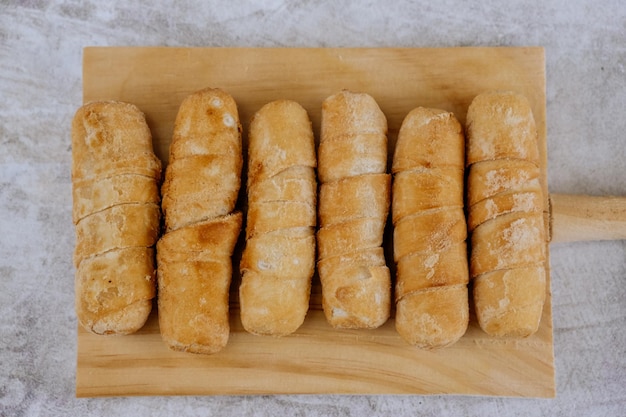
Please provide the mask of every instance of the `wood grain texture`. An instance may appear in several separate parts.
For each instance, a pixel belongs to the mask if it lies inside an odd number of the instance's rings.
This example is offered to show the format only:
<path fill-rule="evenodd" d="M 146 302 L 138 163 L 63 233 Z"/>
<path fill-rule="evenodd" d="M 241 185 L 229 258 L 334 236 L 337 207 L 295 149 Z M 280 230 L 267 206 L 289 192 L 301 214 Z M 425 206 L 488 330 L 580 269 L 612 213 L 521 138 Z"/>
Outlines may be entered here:
<path fill-rule="evenodd" d="M 552 242 L 564 242 L 598 240 L 617 240 L 626 239 L 626 196 L 590 196 L 580 195 L 550 194 L 550 210 Z"/>
<path fill-rule="evenodd" d="M 417 394 L 454 394 L 535 397 L 553 397 L 555 393 L 552 318 L 549 278 L 547 301 L 538 333 L 523 340 L 490 338 L 480 330 L 472 314 L 468 331 L 454 346 L 435 352 L 419 350 L 404 343 L 394 329 L 393 318 L 377 330 L 336 330 L 327 325 L 320 307 L 320 283 L 314 279 L 310 310 L 301 328 L 293 334 L 279 339 L 246 334 L 240 323 L 237 296 L 238 277 L 234 277 L 231 292 L 231 338 L 225 349 L 213 356 L 200 356 L 169 351 L 160 338 L 155 311 L 142 331 L 127 337 L 98 337 L 78 329 L 76 392 L 78 397 L 136 395 L 280 394 L 296 393 Z M 286 98 L 299 102 L 309 113 L 318 140 L 322 99 L 344 88 L 366 92 L 376 99 L 389 121 L 389 155 L 393 155 L 397 133 L 404 116 L 414 107 L 423 106 L 452 111 L 463 124 L 468 106 L 475 95 L 489 89 L 515 90 L 525 95 L 531 103 L 539 133 L 543 189 L 547 205 L 547 172 L 544 52 L 542 48 L 342 49 L 271 48 L 85 48 L 83 74 L 84 100 L 113 99 L 132 102 L 146 113 L 157 155 L 166 163 L 175 114 L 184 96 L 204 87 L 220 87 L 232 94 L 239 106 L 245 141 L 248 124 L 252 114 L 269 101 Z M 387 232 L 385 244 L 389 255 L 391 235 Z M 388 265 L 393 268 L 392 257 L 388 257 Z"/>

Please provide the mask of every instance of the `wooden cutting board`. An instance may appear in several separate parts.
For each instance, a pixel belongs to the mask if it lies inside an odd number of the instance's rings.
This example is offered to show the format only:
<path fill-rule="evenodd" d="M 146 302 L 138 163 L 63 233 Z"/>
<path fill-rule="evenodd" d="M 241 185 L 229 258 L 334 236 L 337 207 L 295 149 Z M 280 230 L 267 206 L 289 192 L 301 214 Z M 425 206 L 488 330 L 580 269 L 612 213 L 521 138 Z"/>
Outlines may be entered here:
<path fill-rule="evenodd" d="M 145 395 L 275 394 L 306 393 L 336 394 L 452 394 L 537 397 L 554 397 L 555 391 L 551 296 L 548 278 L 547 297 L 539 332 L 524 340 L 491 339 L 479 329 L 473 315 L 467 333 L 454 346 L 435 352 L 419 350 L 406 345 L 396 333 L 392 318 L 382 328 L 367 331 L 335 330 L 328 325 L 321 310 L 319 283 L 314 284 L 310 311 L 302 327 L 295 334 L 279 339 L 249 335 L 243 330 L 239 317 L 235 276 L 231 290 L 231 337 L 226 349 L 210 357 L 169 351 L 160 339 L 157 314 L 155 310 L 144 328 L 133 336 L 101 337 L 78 329 L 76 392 L 78 397 Z M 346 49 L 172 48 L 96 48 L 85 48 L 83 72 L 84 101 L 115 99 L 134 103 L 146 113 L 157 155 L 166 163 L 173 122 L 181 100 L 194 91 L 208 86 L 226 89 L 237 101 L 245 134 L 251 115 L 268 101 L 283 98 L 296 100 L 308 110 L 317 136 L 319 128 L 322 99 L 343 88 L 371 93 L 389 119 L 390 156 L 402 118 L 414 107 L 423 106 L 452 110 L 463 124 L 468 106 L 474 96 L 488 89 L 516 90 L 529 98 L 537 122 L 541 153 L 544 193 L 548 208 L 544 52 L 542 48 Z"/>

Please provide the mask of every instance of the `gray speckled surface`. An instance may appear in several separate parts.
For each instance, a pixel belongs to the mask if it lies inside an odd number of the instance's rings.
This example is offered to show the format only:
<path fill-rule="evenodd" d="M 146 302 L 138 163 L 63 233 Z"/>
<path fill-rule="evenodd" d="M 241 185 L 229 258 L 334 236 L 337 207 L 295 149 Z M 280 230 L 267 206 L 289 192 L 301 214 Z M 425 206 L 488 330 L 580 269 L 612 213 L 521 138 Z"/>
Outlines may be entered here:
<path fill-rule="evenodd" d="M 472 2 L 445 0 L 421 3 L 408 0 L 391 2 L 281 1 L 201 2 L 136 1 L 0 1 L 0 321 L 0 416 L 43 415 L 152 415 L 317 415 L 321 416 L 374 415 L 583 415 L 596 416 L 623 415 L 626 405 L 626 241 L 553 244 L 551 250 L 557 397 L 552 400 L 462 397 L 382 396 L 279 396 L 74 399 L 76 323 L 73 307 L 73 288 L 71 203 L 69 125 L 74 111 L 81 103 L 81 56 L 84 45 L 245 46 L 514 46 L 537 45 L 546 47 L 549 180 L 551 192 L 626 195 L 626 116 L 626 7 L 622 1 L 494 1 Z"/>

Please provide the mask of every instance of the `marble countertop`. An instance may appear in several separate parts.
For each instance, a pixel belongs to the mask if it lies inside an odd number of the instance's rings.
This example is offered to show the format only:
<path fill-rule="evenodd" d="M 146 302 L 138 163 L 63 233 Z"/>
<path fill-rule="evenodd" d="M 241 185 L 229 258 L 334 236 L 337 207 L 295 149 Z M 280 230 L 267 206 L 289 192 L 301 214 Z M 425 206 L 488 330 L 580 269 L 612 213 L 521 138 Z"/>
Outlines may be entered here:
<path fill-rule="evenodd" d="M 298 415 L 340 416 L 387 415 L 402 416 L 425 415 L 565 415 L 618 416 L 626 407 L 626 241 L 562 243 L 551 244 L 553 321 L 557 393 L 556 399 L 530 399 L 447 396 L 244 396 L 75 399 L 76 319 L 73 306 L 73 268 L 71 258 L 74 242 L 71 214 L 70 149 L 69 133 L 71 117 L 82 101 L 81 76 L 82 47 L 89 46 L 253 46 L 344 47 L 545 46 L 546 55 L 549 188 L 551 192 L 600 195 L 626 195 L 626 116 L 626 8 L 622 1 L 516 1 L 504 3 L 493 0 L 478 2 L 443 0 L 436 2 L 278 1 L 205 2 L 197 1 L 5 1 L 0 2 L 0 292 L 0 416 L 108 415 L 159 416 L 174 415 L 267 416 Z"/>

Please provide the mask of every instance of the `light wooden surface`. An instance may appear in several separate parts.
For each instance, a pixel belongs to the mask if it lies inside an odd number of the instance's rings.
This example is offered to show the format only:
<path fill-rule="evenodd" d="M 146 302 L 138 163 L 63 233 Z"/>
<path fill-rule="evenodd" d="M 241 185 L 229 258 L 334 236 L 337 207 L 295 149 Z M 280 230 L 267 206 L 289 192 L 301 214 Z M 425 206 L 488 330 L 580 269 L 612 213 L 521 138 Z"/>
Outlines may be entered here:
<path fill-rule="evenodd" d="M 393 320 L 374 331 L 338 331 L 327 325 L 319 306 L 319 285 L 314 285 L 310 312 L 301 328 L 293 335 L 279 339 L 251 336 L 243 330 L 238 315 L 235 277 L 231 295 L 231 339 L 224 351 L 212 356 L 199 356 L 169 351 L 159 338 L 156 311 L 139 334 L 123 337 L 99 337 L 78 329 L 76 396 L 310 393 L 400 393 L 551 397 L 555 396 L 553 343 L 550 285 L 539 332 L 529 338 L 521 340 L 492 339 L 479 330 L 472 316 L 468 332 L 456 345 L 437 352 L 421 351 L 406 345 L 395 332 Z M 187 94 L 207 86 L 220 87 L 230 92 L 238 103 L 244 131 L 252 114 L 268 101 L 285 97 L 300 102 L 309 112 L 317 135 L 319 131 L 320 105 L 325 97 L 343 88 L 367 92 L 375 98 L 389 119 L 391 156 L 397 131 L 404 116 L 415 106 L 437 107 L 454 112 L 463 124 L 468 104 L 476 94 L 489 89 L 511 89 L 526 95 L 531 103 L 537 123 L 542 157 L 543 186 L 547 204 L 544 50 L 539 48 L 350 49 L 155 48 L 88 48 L 84 50 L 83 100 L 114 99 L 135 103 L 146 113 L 158 156 L 166 162 L 173 121 L 179 104 Z"/>
<path fill-rule="evenodd" d="M 551 194 L 550 199 L 550 205 L 552 228 L 552 242 L 565 242 L 595 240 L 617 240 L 626 239 L 626 197 L 608 196 L 593 196 L 558 194 Z"/>

